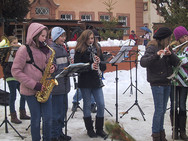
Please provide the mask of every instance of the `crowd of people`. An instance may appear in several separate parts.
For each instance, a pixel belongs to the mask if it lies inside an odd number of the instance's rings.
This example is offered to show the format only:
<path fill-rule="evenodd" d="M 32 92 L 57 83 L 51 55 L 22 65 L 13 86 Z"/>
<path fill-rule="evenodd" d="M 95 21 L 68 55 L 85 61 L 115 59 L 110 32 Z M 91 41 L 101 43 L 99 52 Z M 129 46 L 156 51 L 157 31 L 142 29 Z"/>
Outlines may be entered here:
<path fill-rule="evenodd" d="M 3 71 L 10 90 L 10 110 L 11 122 L 20 124 L 22 119 L 31 120 L 31 133 L 32 141 L 38 141 L 42 139 L 44 141 L 58 141 L 71 140 L 71 138 L 67 133 L 67 124 L 68 94 L 70 91 L 70 76 L 60 77 L 57 78 L 58 85 L 49 85 L 40 80 L 47 80 L 49 75 L 53 77 L 60 73 L 64 68 L 73 63 L 89 63 L 89 65 L 78 74 L 77 90 L 73 99 L 73 104 L 72 111 L 76 111 L 79 101 L 83 98 L 83 120 L 87 133 L 90 138 L 95 138 L 98 136 L 105 138 L 108 136 L 103 129 L 104 123 L 104 116 L 105 102 L 103 94 L 103 84 L 101 76 L 101 72 L 106 71 L 106 64 L 100 62 L 105 60 L 104 59 L 100 44 L 98 42 L 99 35 L 96 29 L 85 29 L 76 38 L 77 44 L 76 44 L 74 57 L 70 58 L 69 48 L 66 43 L 66 31 L 61 27 L 56 26 L 49 30 L 45 25 L 38 23 L 31 23 L 27 32 L 26 45 L 18 45 L 18 39 L 13 36 L 9 36 L 10 46 L 18 47 L 17 53 L 12 49 L 9 59 L 3 67 Z M 146 36 L 147 44 L 145 41 L 146 50 L 140 61 L 141 66 L 146 68 L 147 72 L 147 81 L 150 82 L 154 104 L 154 111 L 152 125 L 152 137 L 153 141 L 167 141 L 164 126 L 164 120 L 168 99 L 170 98 L 171 102 L 170 113 L 170 117 L 172 125 L 172 138 L 179 139 L 188 140 L 186 133 L 186 107 L 188 80 L 187 81 L 188 73 L 188 44 L 184 42 L 188 41 L 188 32 L 186 28 L 182 26 L 178 26 L 173 31 L 166 27 L 159 28 L 151 41 Z M 15 105 L 16 95 L 17 89 L 20 94 L 20 105 L 19 109 L 21 121 L 17 117 Z M 129 37 L 138 45 L 138 38 L 133 29 Z M 43 97 L 49 91 L 48 87 L 53 87 L 46 100 L 42 102 L 38 100 L 39 96 Z M 29 108 L 30 116 L 26 115 L 25 105 L 27 103 Z M 91 112 L 96 113 L 95 122 L 94 127 Z M 40 132 L 41 120 L 42 122 L 42 137 Z M 172 35 L 174 35 L 176 41 L 172 42 Z M 39 91 L 42 95 L 36 95 Z M 54 84 L 54 81 L 49 82 Z"/>

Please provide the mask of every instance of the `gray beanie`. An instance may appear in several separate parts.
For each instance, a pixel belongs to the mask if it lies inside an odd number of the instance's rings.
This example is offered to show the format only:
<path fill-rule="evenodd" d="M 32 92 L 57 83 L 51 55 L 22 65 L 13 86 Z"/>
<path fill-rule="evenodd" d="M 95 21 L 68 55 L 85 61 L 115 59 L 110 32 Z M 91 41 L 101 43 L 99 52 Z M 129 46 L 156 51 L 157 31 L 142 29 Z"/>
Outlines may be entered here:
<path fill-rule="evenodd" d="M 54 27 L 51 32 L 51 36 L 53 41 L 54 41 L 66 31 L 62 28 L 60 27 Z"/>

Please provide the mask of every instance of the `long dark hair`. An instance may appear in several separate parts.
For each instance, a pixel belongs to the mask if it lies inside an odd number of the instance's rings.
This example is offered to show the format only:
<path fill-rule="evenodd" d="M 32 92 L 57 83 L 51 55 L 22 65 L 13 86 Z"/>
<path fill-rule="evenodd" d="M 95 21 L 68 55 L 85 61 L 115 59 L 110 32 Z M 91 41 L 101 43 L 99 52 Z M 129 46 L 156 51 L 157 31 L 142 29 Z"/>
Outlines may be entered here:
<path fill-rule="evenodd" d="M 86 43 L 89 38 L 89 36 L 93 34 L 93 37 L 94 35 L 94 34 L 92 30 L 86 29 L 88 30 L 84 30 L 81 34 L 77 40 L 77 44 L 75 50 L 80 52 L 83 53 L 84 52 L 88 49 L 88 45 Z M 97 49 L 97 56 L 100 56 L 100 48 L 97 42 L 96 43 L 95 36 L 94 38 L 94 42 L 93 47 L 94 45 Z"/>
<path fill-rule="evenodd" d="M 33 41 L 36 43 L 36 47 L 39 48 L 40 46 L 39 41 L 39 37 L 44 29 L 45 30 L 47 31 L 47 35 L 48 33 L 48 32 L 47 28 L 45 28 L 39 32 L 36 36 L 33 37 Z M 46 38 L 48 38 L 48 35 L 47 36 Z M 47 42 L 47 39 L 46 40 Z"/>

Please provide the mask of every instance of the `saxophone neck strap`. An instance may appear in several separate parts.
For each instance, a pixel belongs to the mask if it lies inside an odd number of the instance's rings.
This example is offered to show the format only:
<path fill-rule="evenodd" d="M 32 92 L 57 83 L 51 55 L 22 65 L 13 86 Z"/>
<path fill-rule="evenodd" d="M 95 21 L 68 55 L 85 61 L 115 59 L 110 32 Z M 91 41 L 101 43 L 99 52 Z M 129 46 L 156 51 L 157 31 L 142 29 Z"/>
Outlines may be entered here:
<path fill-rule="evenodd" d="M 26 63 L 31 64 L 34 66 L 43 73 L 43 70 L 38 67 L 35 63 L 33 57 L 32 52 L 29 46 L 29 45 L 26 44 L 25 46 L 26 46 L 28 54 L 30 58 L 30 60 L 28 61 L 26 61 Z"/>

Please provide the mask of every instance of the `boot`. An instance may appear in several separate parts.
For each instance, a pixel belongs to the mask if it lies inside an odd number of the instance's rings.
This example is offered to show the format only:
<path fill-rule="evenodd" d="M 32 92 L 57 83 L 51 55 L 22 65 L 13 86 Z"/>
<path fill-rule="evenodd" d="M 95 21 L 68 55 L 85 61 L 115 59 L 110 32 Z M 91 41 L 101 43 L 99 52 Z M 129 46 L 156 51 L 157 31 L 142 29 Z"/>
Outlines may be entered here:
<path fill-rule="evenodd" d="M 174 135 L 174 139 L 177 140 L 179 135 L 178 134 L 178 126 L 179 128 L 178 121 L 179 121 L 178 117 L 178 113 L 176 110 L 175 115 L 175 129 L 174 127 L 175 130 Z M 171 125 L 173 127 L 173 111 L 170 111 L 170 115 Z M 172 140 L 173 138 L 173 128 L 172 129 Z"/>
<path fill-rule="evenodd" d="M 168 140 L 164 137 L 166 137 L 165 130 L 161 130 L 163 131 L 160 131 L 160 140 L 162 141 L 166 141 Z"/>
<path fill-rule="evenodd" d="M 101 138 L 106 138 L 108 136 L 103 130 L 104 121 L 104 117 L 96 117 L 95 127 L 96 129 L 96 133 L 97 135 L 103 137 Z"/>
<path fill-rule="evenodd" d="M 160 138 L 160 133 L 153 133 L 152 135 L 153 141 L 161 141 Z"/>
<path fill-rule="evenodd" d="M 30 118 L 30 116 L 26 115 L 26 111 L 24 110 L 20 110 L 20 119 L 25 120 L 29 120 Z"/>
<path fill-rule="evenodd" d="M 61 131 L 60 138 L 61 140 L 64 141 L 70 141 L 71 139 L 71 137 L 67 135 L 66 135 L 62 132 Z"/>
<path fill-rule="evenodd" d="M 186 115 L 186 111 L 180 111 L 179 114 L 179 120 L 180 134 L 180 138 L 183 140 L 188 140 L 188 136 L 186 134 L 186 122 L 187 116 Z"/>
<path fill-rule="evenodd" d="M 88 136 L 92 138 L 96 138 L 97 136 L 93 129 L 93 122 L 91 118 L 91 116 L 89 117 L 84 117 L 83 120 L 84 118 L 85 128 L 86 126 Z"/>
<path fill-rule="evenodd" d="M 97 112 L 96 108 L 96 104 L 94 103 L 92 104 L 91 105 L 91 111 L 92 113 L 96 113 Z"/>
<path fill-rule="evenodd" d="M 21 124 L 23 122 L 21 121 L 17 118 L 17 115 L 15 111 L 14 113 L 10 113 L 11 117 L 11 122 L 17 124 Z"/>

